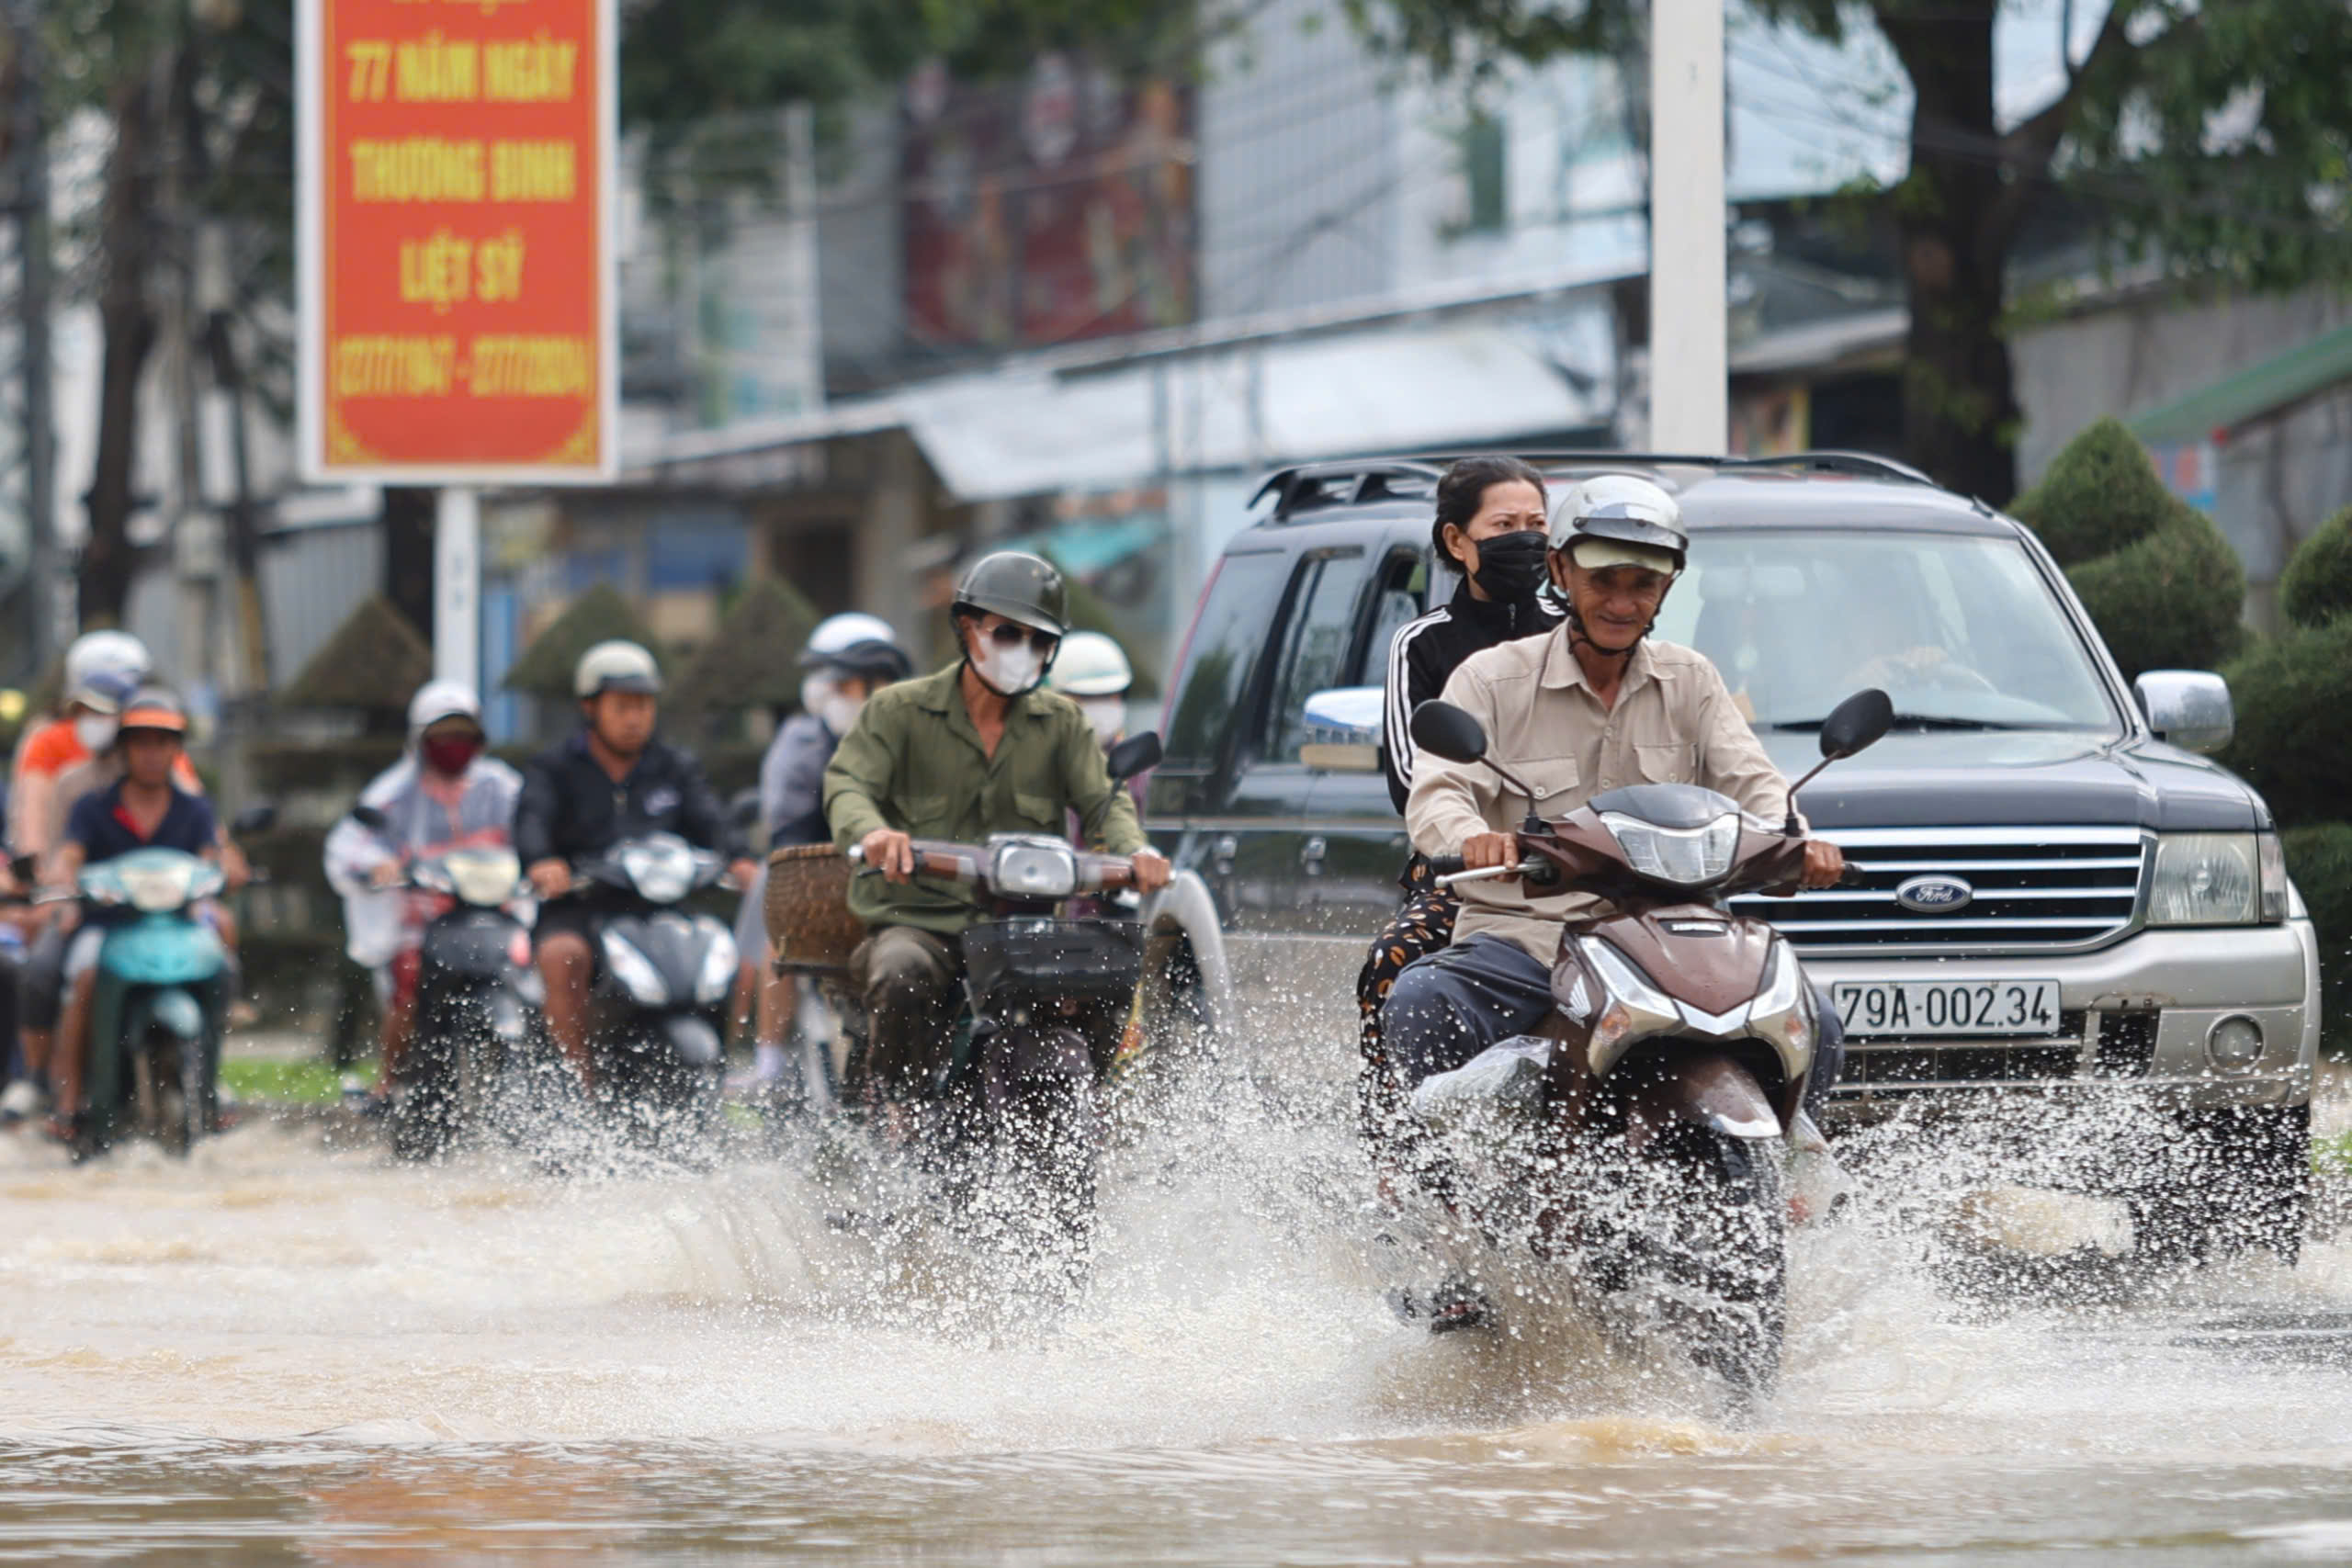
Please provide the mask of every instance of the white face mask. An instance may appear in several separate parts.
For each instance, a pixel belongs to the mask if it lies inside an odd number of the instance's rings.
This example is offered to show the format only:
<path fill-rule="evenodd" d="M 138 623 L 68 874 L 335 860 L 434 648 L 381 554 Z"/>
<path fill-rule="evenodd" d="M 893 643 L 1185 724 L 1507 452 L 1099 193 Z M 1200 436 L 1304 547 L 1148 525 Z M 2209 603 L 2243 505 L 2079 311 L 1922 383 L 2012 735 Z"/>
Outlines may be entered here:
<path fill-rule="evenodd" d="M 817 717 L 835 738 L 845 736 L 854 725 L 863 708 L 865 698 L 847 694 L 834 678 L 814 673 L 804 679 L 799 692 L 802 709 Z"/>
<path fill-rule="evenodd" d="M 967 634 L 971 664 L 983 682 L 1000 694 L 1012 698 L 1035 688 L 1045 673 L 1046 660 L 1026 638 L 1011 648 L 1001 647 L 976 630 Z"/>
<path fill-rule="evenodd" d="M 86 751 L 95 754 L 103 750 L 111 744 L 118 732 L 118 720 L 112 716 L 85 714 L 74 719 L 74 728 L 77 740 Z"/>
<path fill-rule="evenodd" d="M 1125 702 L 1115 695 L 1075 698 L 1081 711 L 1086 716 L 1099 741 L 1106 748 L 1119 739 L 1125 724 Z"/>

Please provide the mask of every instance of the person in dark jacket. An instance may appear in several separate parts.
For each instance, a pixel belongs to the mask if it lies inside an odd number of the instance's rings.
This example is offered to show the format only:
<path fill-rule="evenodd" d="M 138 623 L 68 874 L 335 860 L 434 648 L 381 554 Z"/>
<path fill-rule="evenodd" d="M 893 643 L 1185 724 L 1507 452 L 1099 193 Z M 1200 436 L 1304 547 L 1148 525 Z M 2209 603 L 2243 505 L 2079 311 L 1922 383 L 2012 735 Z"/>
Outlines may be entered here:
<path fill-rule="evenodd" d="M 1390 642 L 1381 755 L 1393 802 L 1401 816 L 1411 789 L 1414 750 L 1408 727 L 1414 707 L 1439 695 L 1456 667 L 1470 655 L 1502 642 L 1550 633 L 1565 614 L 1548 593 L 1546 493 L 1540 474 L 1527 463 L 1504 456 L 1481 456 L 1454 462 L 1439 479 L 1431 539 L 1436 558 L 1454 561 L 1464 576 L 1450 602 L 1401 627 Z M 1379 1014 L 1395 979 L 1408 963 L 1450 944 L 1459 899 L 1433 884 L 1426 857 L 1415 854 L 1399 880 L 1406 895 L 1396 913 L 1374 940 L 1359 977 L 1361 1075 L 1358 1103 L 1365 1135 L 1376 1145 L 1397 1110 L 1397 1091 L 1383 1048 Z"/>
<path fill-rule="evenodd" d="M 782 723 L 763 759 L 759 785 L 760 807 L 769 851 L 830 841 L 823 805 L 823 775 L 838 746 L 874 692 L 910 676 L 913 668 L 889 625 L 873 615 L 852 612 L 830 616 L 814 629 L 797 661 L 803 672 L 798 711 Z M 735 1087 L 765 1089 L 784 1081 L 789 1063 L 786 1039 L 800 1009 L 797 977 L 773 973 L 774 952 L 764 925 L 765 865 L 741 897 L 736 937 L 746 965 L 757 966 L 753 1066 L 749 1077 Z"/>
<path fill-rule="evenodd" d="M 584 720 L 580 729 L 528 763 L 515 813 L 513 841 L 542 905 L 536 928 L 537 963 L 546 985 L 548 1026 L 584 1085 L 593 1087 L 593 1060 L 588 1044 L 588 988 L 594 971 L 594 928 L 611 909 L 610 901 L 573 886 L 571 862 L 598 854 L 623 840 L 663 831 L 732 858 L 737 880 L 748 880 L 754 867 L 742 855 L 722 806 L 695 757 L 655 738 L 661 676 L 650 653 L 634 643 L 610 640 L 589 649 L 576 666 L 574 684 Z"/>

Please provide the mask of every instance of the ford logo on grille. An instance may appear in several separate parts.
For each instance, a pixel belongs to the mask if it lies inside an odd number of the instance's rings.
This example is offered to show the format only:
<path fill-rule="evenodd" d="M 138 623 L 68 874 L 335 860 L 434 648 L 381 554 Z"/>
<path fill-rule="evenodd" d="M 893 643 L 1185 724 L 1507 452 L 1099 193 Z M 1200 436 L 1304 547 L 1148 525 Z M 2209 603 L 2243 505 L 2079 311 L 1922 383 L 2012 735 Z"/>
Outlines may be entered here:
<path fill-rule="evenodd" d="M 1928 874 L 1914 877 L 1905 882 L 1896 889 L 1896 902 L 1906 910 L 1922 913 L 1951 913 L 1965 908 L 1973 900 L 1974 891 L 1971 884 L 1956 876 L 1942 874 Z"/>

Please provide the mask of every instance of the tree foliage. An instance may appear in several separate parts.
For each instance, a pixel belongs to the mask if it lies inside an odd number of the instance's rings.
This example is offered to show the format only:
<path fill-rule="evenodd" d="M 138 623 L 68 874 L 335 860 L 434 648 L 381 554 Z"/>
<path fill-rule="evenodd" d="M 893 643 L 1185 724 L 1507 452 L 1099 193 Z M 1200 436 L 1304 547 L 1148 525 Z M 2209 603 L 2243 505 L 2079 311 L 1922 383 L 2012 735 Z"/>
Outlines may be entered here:
<path fill-rule="evenodd" d="M 522 652 L 503 682 L 506 688 L 554 702 L 570 702 L 573 696 L 573 673 L 580 657 L 596 643 L 616 639 L 637 642 L 660 656 L 660 647 L 626 600 L 611 584 L 599 582 L 577 598 Z"/>
<path fill-rule="evenodd" d="M 2279 582 L 2280 606 L 2288 621 L 2299 626 L 2319 627 L 2352 610 L 2352 507 L 2340 512 L 2302 542 L 2290 560 Z"/>
<path fill-rule="evenodd" d="M 2112 0 L 2086 49 L 2061 37 L 2067 70 L 2048 98 L 2012 121 L 1996 110 L 1994 28 L 2001 0 L 1752 0 L 1767 19 L 1834 41 L 1855 25 L 1876 28 L 1913 87 L 1908 170 L 1887 194 L 1899 233 L 1910 316 L 1905 414 L 1907 454 L 1946 484 L 2003 502 L 2015 488 L 2014 437 L 2019 419 L 2005 338 L 2006 274 L 2013 244 L 2036 207 L 2058 192 L 2097 214 L 2118 255 L 2156 263 L 2178 276 L 2273 289 L 2352 276 L 2352 204 L 2344 200 L 2352 138 L 2352 9 L 2335 0 Z M 1479 74 L 1504 60 L 1629 50 L 1645 37 L 1650 0 L 1341 0 L 1370 39 L 1445 73 Z M 2079 7 L 2057 6 L 2056 26 L 2071 25 Z"/>
<path fill-rule="evenodd" d="M 2062 451 L 2039 486 L 2018 500 L 2015 513 L 2036 529 L 2074 585 L 2127 678 L 2152 668 L 2215 668 L 2236 651 L 2243 638 L 2238 617 L 2245 592 L 2243 568 L 2211 520 L 2165 489 L 2146 452 L 2119 422 L 2107 418 L 2087 428 Z"/>
<path fill-rule="evenodd" d="M 2297 628 L 2261 643 L 2225 670 L 2236 715 L 2235 735 L 2222 760 L 2261 791 L 2280 821 L 2290 825 L 2314 824 L 2341 816 L 2345 809 L 2344 780 L 2352 774 L 2352 728 L 2334 716 L 2352 712 L 2352 616 L 2312 629 Z"/>

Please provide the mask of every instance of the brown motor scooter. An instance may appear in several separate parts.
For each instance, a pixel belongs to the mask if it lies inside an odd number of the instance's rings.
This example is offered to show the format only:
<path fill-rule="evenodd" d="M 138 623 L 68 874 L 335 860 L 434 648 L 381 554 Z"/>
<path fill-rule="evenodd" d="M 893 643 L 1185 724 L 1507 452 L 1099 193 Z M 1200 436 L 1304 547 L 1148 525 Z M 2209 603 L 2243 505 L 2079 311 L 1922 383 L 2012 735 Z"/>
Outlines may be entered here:
<path fill-rule="evenodd" d="M 1801 885 L 1805 837 L 1792 806 L 1783 824 L 1758 821 L 1728 797 L 1695 785 L 1668 784 L 1610 790 L 1552 823 L 1531 815 L 1518 835 L 1519 863 L 1464 872 L 1457 856 L 1436 862 L 1441 886 L 1519 875 L 1543 887 L 1600 895 L 1606 908 L 1563 922 L 1549 1017 L 1536 1032 L 1498 1043 L 1461 1068 L 1425 1078 L 1411 1099 L 1420 1122 L 1470 1134 L 1470 1154 L 1441 1135 L 1431 1181 L 1490 1245 L 1518 1239 L 1539 1259 L 1578 1258 L 1605 1293 L 1643 1288 L 1694 1358 L 1745 1393 L 1767 1387 L 1777 1374 L 1781 1335 L 1787 1204 L 1782 1190 L 1783 1141 L 1800 1114 L 1817 1038 L 1816 1002 L 1790 945 L 1763 920 L 1730 913 L 1726 900 L 1742 893 L 1793 895 Z M 1482 763 L 1532 800 L 1534 795 L 1488 757 L 1484 728 L 1464 710 L 1433 700 L 1415 710 L 1410 729 L 1417 747 L 1457 763 Z M 1821 727 L 1822 767 L 1872 745 L 1893 724 L 1888 695 L 1870 689 L 1841 703 Z"/>

